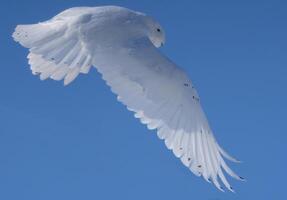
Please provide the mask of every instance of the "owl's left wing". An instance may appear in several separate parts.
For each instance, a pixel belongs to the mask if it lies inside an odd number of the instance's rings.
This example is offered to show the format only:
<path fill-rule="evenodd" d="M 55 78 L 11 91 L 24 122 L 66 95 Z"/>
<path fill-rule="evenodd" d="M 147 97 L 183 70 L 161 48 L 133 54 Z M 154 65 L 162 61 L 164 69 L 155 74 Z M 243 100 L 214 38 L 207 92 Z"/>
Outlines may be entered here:
<path fill-rule="evenodd" d="M 225 178 L 223 171 L 235 178 L 241 180 L 243 179 L 232 171 L 226 164 L 223 158 L 224 157 L 235 162 L 239 162 L 227 154 L 217 143 L 208 124 L 208 122 L 201 107 L 199 97 L 191 81 L 187 76 L 185 72 L 178 67 L 171 61 L 160 53 L 147 38 L 140 38 L 129 42 L 128 44 L 111 48 L 104 48 L 97 52 L 93 56 L 93 64 L 103 76 L 103 78 L 117 96 L 119 101 L 126 105 L 128 110 L 135 112 L 135 117 L 137 118 L 150 129 L 156 129 L 159 137 L 165 141 L 166 146 L 174 152 L 175 156 L 179 157 L 183 164 L 189 168 L 193 173 L 199 176 L 203 176 L 207 181 L 212 182 L 218 189 L 223 190 L 218 181 L 218 177 L 229 190 L 233 191 L 233 189 Z"/>

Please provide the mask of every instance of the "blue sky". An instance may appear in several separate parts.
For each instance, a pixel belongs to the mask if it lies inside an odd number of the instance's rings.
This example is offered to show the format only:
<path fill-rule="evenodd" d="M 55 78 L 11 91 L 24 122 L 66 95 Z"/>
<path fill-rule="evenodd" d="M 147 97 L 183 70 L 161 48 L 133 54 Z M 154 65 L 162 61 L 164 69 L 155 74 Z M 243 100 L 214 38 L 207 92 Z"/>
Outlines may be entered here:
<path fill-rule="evenodd" d="M 0 85 L 0 200 L 35 200 L 122 199 L 200 199 L 207 200 L 256 199 L 265 200 L 287 198 L 286 191 L 286 148 L 287 136 L 286 132 L 287 40 L 287 1 L 281 1 L 162 1 L 101 1 L 77 0 L 63 1 L 9 0 L 0 4 L 0 50 L 1 54 Z M 229 179 L 237 193 L 222 193 L 206 182 L 190 173 L 156 136 L 155 132 L 149 131 L 132 116 L 116 99 L 94 68 L 88 75 L 82 75 L 67 88 L 61 83 L 49 80 L 41 82 L 38 77 L 31 75 L 26 59 L 27 51 L 11 40 L 11 35 L 16 24 L 34 23 L 48 19 L 62 10 L 76 6 L 119 5 L 147 13 L 159 20 L 167 33 L 167 43 L 161 50 L 179 65 L 186 69 L 201 95 L 202 103 L 219 143 L 233 155 L 244 162 L 240 164 L 231 164 L 232 169 L 248 179 L 247 183 Z"/>

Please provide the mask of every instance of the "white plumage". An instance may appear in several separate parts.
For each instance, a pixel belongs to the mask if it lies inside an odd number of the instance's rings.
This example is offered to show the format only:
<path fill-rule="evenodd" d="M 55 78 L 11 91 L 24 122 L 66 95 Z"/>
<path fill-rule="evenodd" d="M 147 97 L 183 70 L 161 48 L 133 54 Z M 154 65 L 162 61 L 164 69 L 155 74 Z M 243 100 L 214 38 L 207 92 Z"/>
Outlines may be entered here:
<path fill-rule="evenodd" d="M 197 176 L 201 176 L 208 181 L 213 183 L 218 189 L 223 190 L 218 180 L 218 176 L 221 181 L 229 190 L 234 191 L 224 176 L 224 171 L 231 176 L 239 180 L 244 180 L 234 173 L 226 164 L 223 157 L 234 162 L 239 162 L 230 156 L 219 146 L 214 137 L 204 113 L 201 107 L 199 97 L 191 81 L 185 72 L 158 51 L 156 47 L 160 47 L 165 41 L 165 34 L 161 26 L 152 18 L 144 14 L 120 7 L 112 6 L 102 7 L 82 7 L 68 9 L 49 20 L 41 23 L 29 25 L 18 25 L 13 35 L 14 39 L 30 51 L 28 57 L 31 68 L 33 74 L 39 74 L 42 81 L 48 78 L 56 80 L 64 80 L 65 85 L 69 84 L 81 73 L 88 73 L 91 66 L 96 67 L 113 92 L 118 95 L 118 99 L 130 110 L 134 112 L 136 117 L 150 129 L 157 129 L 158 137 L 164 140 L 167 148 L 172 150 L 177 157 Z"/>

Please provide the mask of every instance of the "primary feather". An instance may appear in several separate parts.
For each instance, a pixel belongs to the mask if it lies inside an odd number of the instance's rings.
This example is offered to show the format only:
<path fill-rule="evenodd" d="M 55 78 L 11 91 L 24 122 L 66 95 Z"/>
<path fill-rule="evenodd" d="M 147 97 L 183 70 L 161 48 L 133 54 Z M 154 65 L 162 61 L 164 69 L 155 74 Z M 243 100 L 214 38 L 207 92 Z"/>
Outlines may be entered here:
<path fill-rule="evenodd" d="M 216 187 L 223 191 L 218 178 L 229 190 L 233 191 L 233 189 L 225 178 L 224 171 L 231 176 L 240 180 L 244 179 L 234 173 L 226 164 L 223 157 L 234 162 L 239 162 L 230 156 L 219 146 L 214 137 L 201 106 L 198 94 L 187 74 L 170 60 L 158 51 L 157 47 L 161 46 L 165 41 L 164 31 L 154 19 L 141 13 L 124 8 L 111 6 L 103 7 L 84 7 L 68 9 L 49 20 L 38 24 L 26 25 L 18 25 L 13 35 L 14 39 L 30 51 L 28 57 L 31 68 L 33 74 L 39 74 L 42 80 L 49 78 L 56 80 L 64 80 L 65 85 L 69 84 L 81 73 L 88 73 L 91 66 L 95 66 L 111 89 L 118 97 L 119 101 L 126 105 L 128 109 L 134 112 L 136 117 L 150 129 L 157 129 L 158 137 L 164 140 L 167 147 L 197 176 L 201 176 L 209 182 L 213 182 Z"/>

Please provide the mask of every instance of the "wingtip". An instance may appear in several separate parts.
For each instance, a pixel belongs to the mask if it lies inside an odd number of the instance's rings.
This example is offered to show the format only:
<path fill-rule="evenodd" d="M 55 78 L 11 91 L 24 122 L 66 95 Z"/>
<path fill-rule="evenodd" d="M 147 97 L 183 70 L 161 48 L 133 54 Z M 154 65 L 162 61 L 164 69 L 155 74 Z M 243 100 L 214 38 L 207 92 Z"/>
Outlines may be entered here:
<path fill-rule="evenodd" d="M 228 189 L 229 189 L 229 191 L 233 192 L 231 193 L 236 193 L 232 186 L 231 185 Z"/>
<path fill-rule="evenodd" d="M 217 188 L 222 192 L 225 192 L 224 188 L 221 186 Z"/>
<path fill-rule="evenodd" d="M 231 162 L 238 163 L 243 163 L 243 161 L 235 159 L 230 161 L 233 161 Z"/>
<path fill-rule="evenodd" d="M 241 163 L 243 162 L 235 158 L 228 153 L 217 143 L 216 142 L 217 147 L 218 147 L 220 152 L 223 157 L 232 162 L 237 163 Z"/>

